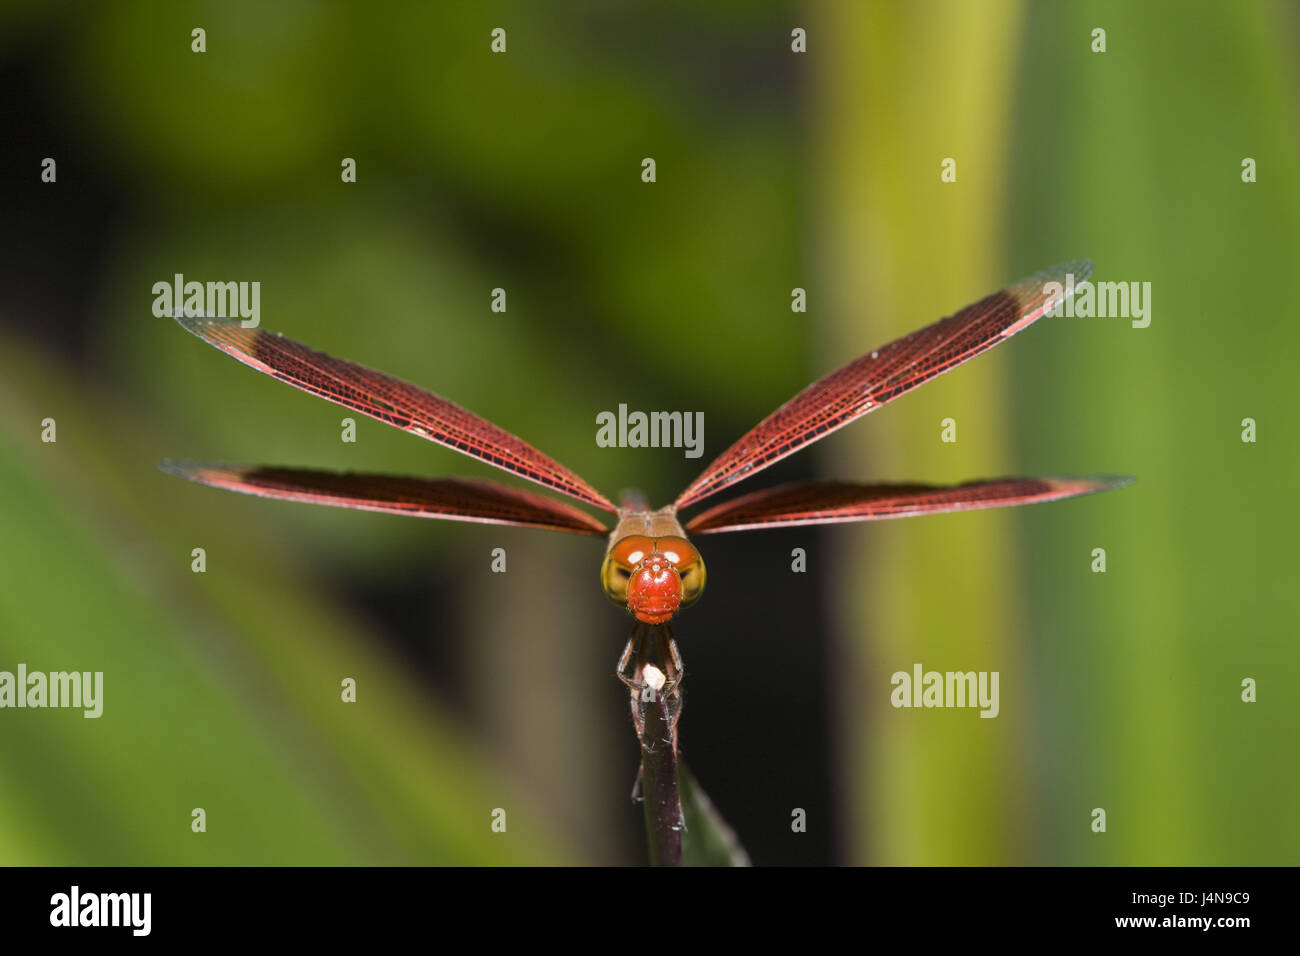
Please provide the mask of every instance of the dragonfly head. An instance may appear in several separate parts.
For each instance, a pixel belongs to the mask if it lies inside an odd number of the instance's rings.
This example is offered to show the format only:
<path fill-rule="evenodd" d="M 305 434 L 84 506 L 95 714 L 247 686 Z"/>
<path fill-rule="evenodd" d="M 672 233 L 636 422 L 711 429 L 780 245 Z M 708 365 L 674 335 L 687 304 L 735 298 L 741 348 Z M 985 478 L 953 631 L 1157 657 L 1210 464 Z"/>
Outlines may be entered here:
<path fill-rule="evenodd" d="M 647 624 L 665 623 L 681 608 L 695 603 L 703 593 L 705 582 L 705 564 L 696 548 L 680 536 L 654 538 L 632 534 L 619 540 L 609 549 L 602 567 L 602 585 L 607 596 Z"/>

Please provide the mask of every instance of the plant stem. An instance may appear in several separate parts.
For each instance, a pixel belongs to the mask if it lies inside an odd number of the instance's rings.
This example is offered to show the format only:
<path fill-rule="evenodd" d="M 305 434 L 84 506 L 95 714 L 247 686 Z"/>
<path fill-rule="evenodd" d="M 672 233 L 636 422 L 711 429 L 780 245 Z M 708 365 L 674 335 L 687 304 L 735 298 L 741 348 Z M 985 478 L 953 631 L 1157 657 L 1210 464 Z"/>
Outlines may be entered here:
<path fill-rule="evenodd" d="M 639 726 L 642 755 L 640 778 L 650 862 L 651 866 L 680 866 L 682 861 L 682 832 L 684 827 L 679 791 L 677 751 L 675 736 L 675 711 L 680 705 L 680 696 L 662 694 L 663 674 L 651 663 L 642 668 L 647 690 L 637 697 L 634 705 L 640 708 Z"/>

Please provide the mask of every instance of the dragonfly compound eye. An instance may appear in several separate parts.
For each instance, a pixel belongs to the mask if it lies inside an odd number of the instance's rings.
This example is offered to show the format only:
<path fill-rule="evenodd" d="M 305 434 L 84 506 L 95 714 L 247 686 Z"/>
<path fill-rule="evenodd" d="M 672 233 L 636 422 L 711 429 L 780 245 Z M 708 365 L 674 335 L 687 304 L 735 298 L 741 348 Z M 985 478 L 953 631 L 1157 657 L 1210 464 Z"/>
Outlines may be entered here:
<path fill-rule="evenodd" d="M 635 535 L 623 538 L 612 546 L 607 554 L 601 569 L 602 586 L 607 596 L 615 603 L 626 606 L 628 594 L 628 584 L 634 571 L 648 555 L 654 551 L 654 543 L 649 537 Z"/>
<path fill-rule="evenodd" d="M 697 549 L 689 541 L 680 537 L 670 536 L 660 538 L 655 542 L 656 548 L 668 561 L 677 572 L 682 582 L 682 607 L 690 606 L 702 596 L 706 580 L 706 572 L 704 562 Z"/>

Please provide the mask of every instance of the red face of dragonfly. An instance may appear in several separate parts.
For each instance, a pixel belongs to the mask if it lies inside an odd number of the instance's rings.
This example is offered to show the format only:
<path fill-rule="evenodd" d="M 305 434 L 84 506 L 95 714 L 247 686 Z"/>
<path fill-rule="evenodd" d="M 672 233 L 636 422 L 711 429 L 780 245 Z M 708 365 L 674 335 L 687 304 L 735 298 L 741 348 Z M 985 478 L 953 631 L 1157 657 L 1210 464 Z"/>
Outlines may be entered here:
<path fill-rule="evenodd" d="M 605 592 L 647 624 L 662 624 L 702 595 L 705 577 L 703 561 L 684 534 L 878 519 L 1016 505 L 1066 498 L 1127 484 L 1131 479 L 1111 477 L 988 480 L 953 486 L 806 481 L 763 490 L 716 505 L 679 525 L 676 512 L 720 491 L 1018 334 L 1070 294 L 1091 272 L 1091 262 L 1075 262 L 1033 275 L 940 321 L 872 351 L 807 387 L 725 451 L 669 507 L 659 512 L 620 512 L 621 523 L 659 521 L 672 531 L 652 536 L 617 531 L 601 572 Z M 382 373 L 320 353 L 287 339 L 225 319 L 181 316 L 177 321 L 192 333 L 253 368 L 320 397 L 468 455 L 597 508 L 615 513 L 614 505 L 569 469 L 497 426 L 436 395 Z M 594 535 L 609 534 L 608 527 L 589 513 L 554 499 L 482 481 L 405 478 L 287 468 L 236 468 L 165 462 L 164 469 L 197 482 L 259 496 L 426 517 L 537 527 Z"/>
<path fill-rule="evenodd" d="M 681 608 L 695 603 L 703 593 L 706 577 L 704 562 L 696 548 L 684 538 L 676 536 L 653 538 L 642 535 L 629 535 L 613 543 L 602 566 L 602 585 L 607 596 L 616 603 L 626 607 L 637 619 L 649 624 L 665 623 Z"/>

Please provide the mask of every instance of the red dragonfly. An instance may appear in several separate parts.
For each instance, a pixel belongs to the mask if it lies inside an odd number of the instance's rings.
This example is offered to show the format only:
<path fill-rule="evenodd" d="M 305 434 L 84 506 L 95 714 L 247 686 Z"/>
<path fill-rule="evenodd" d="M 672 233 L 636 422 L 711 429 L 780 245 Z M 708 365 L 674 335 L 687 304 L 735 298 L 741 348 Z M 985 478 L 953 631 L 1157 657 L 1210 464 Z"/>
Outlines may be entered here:
<path fill-rule="evenodd" d="M 601 574 L 605 594 L 639 621 L 618 666 L 618 676 L 635 689 L 644 664 L 660 659 L 666 695 L 679 683 L 684 669 L 667 621 L 702 596 L 706 578 L 704 560 L 687 535 L 878 519 L 1019 505 L 1068 498 L 1129 484 L 1132 478 L 1113 476 L 993 479 L 952 486 L 803 481 L 757 491 L 705 509 L 682 523 L 679 512 L 755 474 L 783 458 L 1003 342 L 1029 326 L 1074 292 L 1067 275 L 1080 282 L 1091 274 L 1092 263 L 1080 260 L 1037 273 L 937 322 L 872 351 L 808 386 L 725 450 L 670 505 L 653 511 L 640 499 L 628 498 L 618 507 L 566 467 L 496 425 L 439 396 L 385 374 L 316 351 L 286 338 L 222 318 L 178 316 L 185 329 L 254 369 L 334 403 L 458 451 L 618 517 L 614 527 L 563 501 L 481 480 L 411 478 L 281 467 L 235 467 L 166 461 L 162 469 L 195 482 L 256 496 L 423 517 L 544 528 L 609 538 Z"/>

